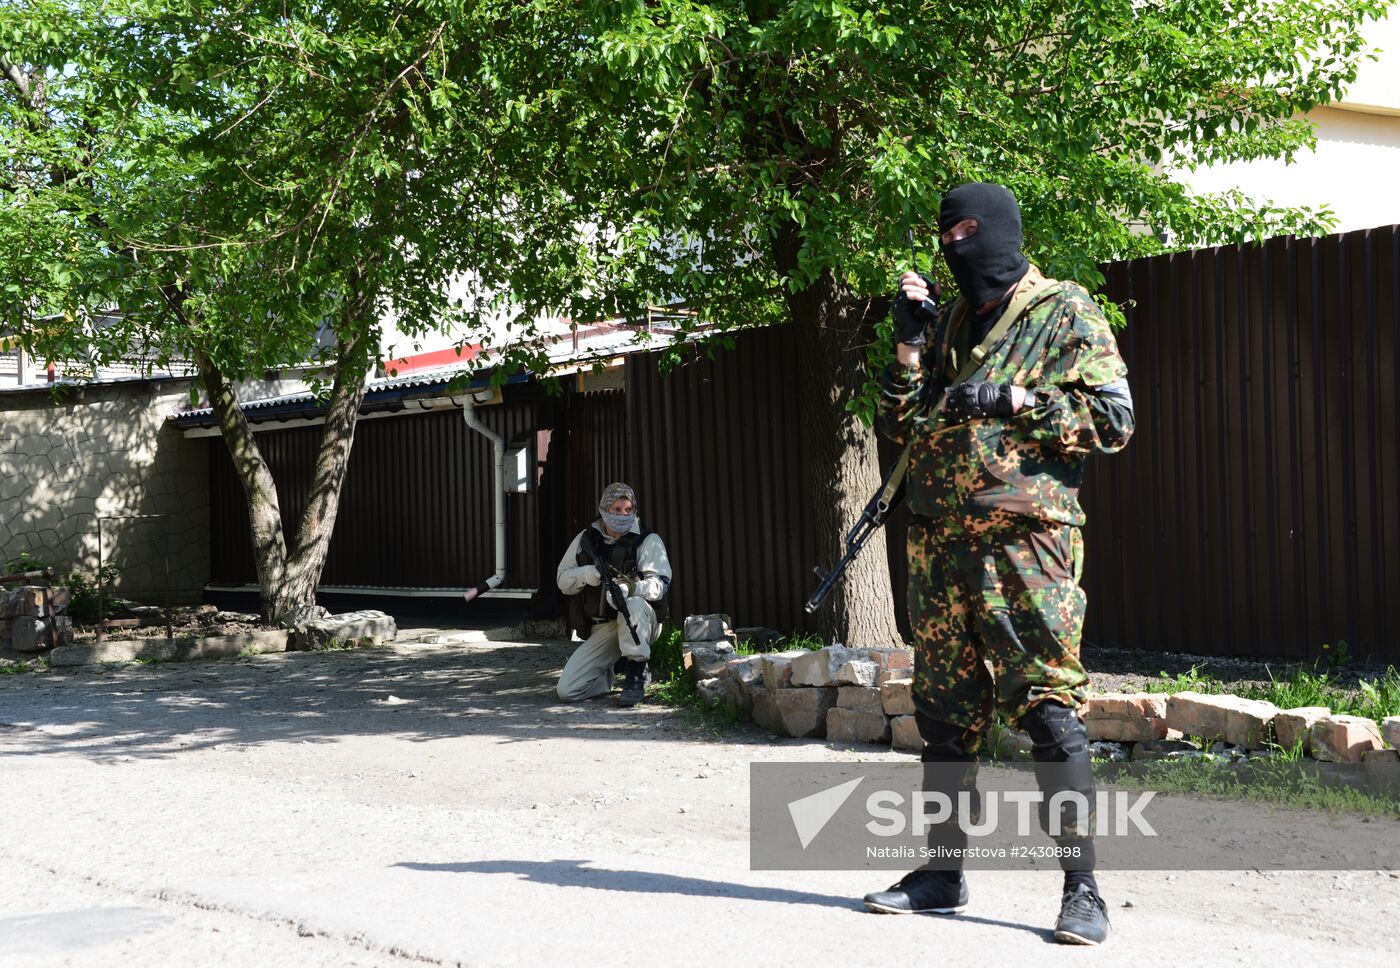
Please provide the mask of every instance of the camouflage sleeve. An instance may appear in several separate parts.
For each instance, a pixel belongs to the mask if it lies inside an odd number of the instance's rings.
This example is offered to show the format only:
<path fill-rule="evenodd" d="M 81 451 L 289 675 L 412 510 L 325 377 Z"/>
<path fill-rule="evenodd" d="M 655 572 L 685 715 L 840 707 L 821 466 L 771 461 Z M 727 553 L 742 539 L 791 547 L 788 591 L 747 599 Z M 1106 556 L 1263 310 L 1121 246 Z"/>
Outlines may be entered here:
<path fill-rule="evenodd" d="M 1125 447 L 1136 425 L 1127 379 L 1127 369 L 1106 319 L 1087 293 L 1070 293 L 1061 308 L 1068 317 L 1067 335 L 1059 350 L 1044 368 L 1041 379 L 1033 388 L 1036 405 L 1019 416 L 1031 439 L 1047 443 L 1069 454 L 1114 453 Z"/>
<path fill-rule="evenodd" d="M 882 377 L 876 424 L 877 431 L 902 446 L 906 443 L 916 415 L 921 412 L 928 396 L 930 384 L 934 382 L 922 366 L 906 366 L 893 361 L 886 369 Z"/>

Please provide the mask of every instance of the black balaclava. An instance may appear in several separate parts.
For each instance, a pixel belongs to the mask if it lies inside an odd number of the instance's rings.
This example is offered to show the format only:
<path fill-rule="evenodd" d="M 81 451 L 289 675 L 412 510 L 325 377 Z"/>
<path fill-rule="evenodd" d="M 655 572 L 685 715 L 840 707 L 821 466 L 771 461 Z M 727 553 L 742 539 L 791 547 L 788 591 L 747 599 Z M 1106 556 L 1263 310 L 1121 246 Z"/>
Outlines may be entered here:
<path fill-rule="evenodd" d="M 980 230 L 973 236 L 944 245 L 940 241 L 941 249 L 963 296 L 974 312 L 988 301 L 1000 299 L 1028 270 L 1029 263 L 1020 250 L 1023 239 L 1020 209 L 1012 193 L 1003 186 L 992 183 L 965 183 L 948 192 L 942 199 L 938 223 L 940 235 L 965 218 L 976 218 Z"/>

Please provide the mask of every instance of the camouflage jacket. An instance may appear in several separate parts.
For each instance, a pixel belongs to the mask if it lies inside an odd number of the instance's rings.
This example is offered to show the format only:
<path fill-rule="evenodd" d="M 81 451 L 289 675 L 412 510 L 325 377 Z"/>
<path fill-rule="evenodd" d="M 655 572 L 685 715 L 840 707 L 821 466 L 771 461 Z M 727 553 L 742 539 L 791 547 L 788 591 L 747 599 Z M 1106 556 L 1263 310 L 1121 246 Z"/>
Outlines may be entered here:
<path fill-rule="evenodd" d="M 1034 390 L 1036 403 L 1009 418 L 987 418 L 950 426 L 940 408 L 943 393 L 956 377 L 956 360 L 968 359 L 970 326 L 958 302 L 946 308 L 931 327 L 929 341 L 918 368 L 892 363 L 885 373 L 879 416 L 879 430 L 901 444 L 913 441 L 906 481 L 911 511 L 934 519 L 943 535 L 960 536 L 1007 528 L 1035 527 L 1035 521 L 1082 525 L 1085 517 L 1077 499 L 1086 457 L 1095 452 L 1112 453 L 1124 448 L 1135 426 L 1126 383 L 1127 370 L 1105 317 L 1087 292 L 1076 283 L 1045 280 L 1033 267 L 1017 288 L 1038 287 L 1030 302 L 967 379 L 1016 384 Z"/>

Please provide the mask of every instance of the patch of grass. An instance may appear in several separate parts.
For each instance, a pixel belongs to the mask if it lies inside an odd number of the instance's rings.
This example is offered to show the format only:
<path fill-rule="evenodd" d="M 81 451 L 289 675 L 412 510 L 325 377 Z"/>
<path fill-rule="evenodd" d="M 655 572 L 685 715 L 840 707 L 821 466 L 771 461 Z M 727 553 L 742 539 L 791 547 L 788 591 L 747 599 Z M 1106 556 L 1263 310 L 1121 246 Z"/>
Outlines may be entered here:
<path fill-rule="evenodd" d="M 1244 698 L 1268 701 L 1283 709 L 1311 706 L 1327 706 L 1335 713 L 1368 717 L 1378 722 L 1389 716 L 1400 715 L 1400 671 L 1391 666 L 1378 678 L 1359 681 L 1354 688 L 1339 685 L 1334 666 L 1319 668 L 1316 664 L 1311 668 L 1294 668 L 1283 677 L 1275 676 L 1270 669 L 1270 683 L 1232 687 L 1207 673 L 1202 673 L 1196 666 L 1173 677 L 1165 673 L 1145 684 L 1143 691 L 1168 694 L 1184 691 L 1219 694 L 1233 691 Z"/>
<path fill-rule="evenodd" d="M 1359 681 L 1355 688 L 1347 688 L 1337 685 L 1332 670 L 1295 669 L 1283 679 L 1270 675 L 1270 684 L 1242 689 L 1241 694 L 1246 698 L 1267 700 L 1284 709 L 1305 706 L 1327 706 L 1336 714 L 1364 716 L 1378 722 L 1389 716 L 1400 715 L 1400 672 L 1392 665 L 1379 678 Z"/>
<path fill-rule="evenodd" d="M 1200 672 L 1195 664 L 1189 670 L 1172 677 L 1161 671 L 1159 679 L 1151 680 L 1143 687 L 1147 693 L 1173 693 L 1187 691 L 1212 694 L 1219 694 L 1226 691 L 1225 684 L 1205 673 Z"/>
<path fill-rule="evenodd" d="M 683 674 L 683 631 L 675 625 L 667 623 L 662 626 L 658 638 L 652 645 L 649 662 L 654 684 L 669 681 Z"/>
<path fill-rule="evenodd" d="M 1400 800 L 1362 787 L 1335 782 L 1325 782 L 1317 771 L 1284 759 L 1254 760 L 1242 768 L 1203 759 L 1187 761 L 1161 761 L 1133 764 L 1132 771 L 1106 769 L 1104 779 L 1116 787 L 1252 802 L 1337 813 L 1361 814 L 1400 820 Z"/>
<path fill-rule="evenodd" d="M 809 633 L 796 633 L 784 643 L 784 649 L 789 650 L 803 649 L 810 651 L 817 651 L 828 645 L 819 636 Z"/>

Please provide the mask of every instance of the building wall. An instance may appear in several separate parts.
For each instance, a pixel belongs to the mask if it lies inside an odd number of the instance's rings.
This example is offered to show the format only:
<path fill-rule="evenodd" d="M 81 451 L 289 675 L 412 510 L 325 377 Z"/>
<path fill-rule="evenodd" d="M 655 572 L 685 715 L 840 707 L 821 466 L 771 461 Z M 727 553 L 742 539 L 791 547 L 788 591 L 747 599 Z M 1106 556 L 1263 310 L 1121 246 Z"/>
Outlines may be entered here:
<path fill-rule="evenodd" d="M 189 402 L 190 380 L 165 378 L 66 388 L 66 396 L 56 399 L 48 388 L 0 391 L 0 563 L 26 552 L 61 569 L 97 573 L 100 517 L 104 561 L 119 568 L 118 592 L 162 605 L 168 592 L 172 603 L 198 601 L 209 567 L 207 454 L 205 447 L 166 425 L 166 417 Z M 163 515 L 158 518 L 136 518 L 132 515 Z"/>
<path fill-rule="evenodd" d="M 1315 152 L 1300 154 L 1291 165 L 1275 159 L 1204 167 L 1194 172 L 1181 172 L 1179 178 L 1197 192 L 1215 192 L 1236 188 L 1255 198 L 1289 206 L 1327 206 L 1337 216 L 1337 233 L 1400 223 L 1400 191 L 1394 190 L 1394 173 L 1400 170 L 1400 14 L 1371 24 L 1366 29 L 1366 41 L 1380 52 L 1377 60 L 1364 64 L 1340 103 L 1315 109 L 1306 116 L 1315 126 L 1318 143 Z"/>

